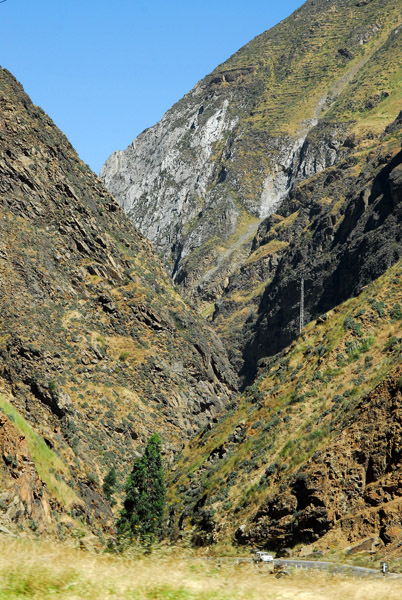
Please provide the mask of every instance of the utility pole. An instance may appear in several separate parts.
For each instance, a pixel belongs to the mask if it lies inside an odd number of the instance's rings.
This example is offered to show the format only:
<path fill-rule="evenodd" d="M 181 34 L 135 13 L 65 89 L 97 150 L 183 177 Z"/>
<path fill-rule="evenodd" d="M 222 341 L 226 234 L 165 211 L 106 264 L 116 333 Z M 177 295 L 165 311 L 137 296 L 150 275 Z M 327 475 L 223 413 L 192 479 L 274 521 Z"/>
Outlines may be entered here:
<path fill-rule="evenodd" d="M 301 282 L 301 287 L 300 306 L 300 322 L 299 320 L 300 328 L 300 332 L 301 334 L 304 326 L 304 278 L 302 275 Z"/>

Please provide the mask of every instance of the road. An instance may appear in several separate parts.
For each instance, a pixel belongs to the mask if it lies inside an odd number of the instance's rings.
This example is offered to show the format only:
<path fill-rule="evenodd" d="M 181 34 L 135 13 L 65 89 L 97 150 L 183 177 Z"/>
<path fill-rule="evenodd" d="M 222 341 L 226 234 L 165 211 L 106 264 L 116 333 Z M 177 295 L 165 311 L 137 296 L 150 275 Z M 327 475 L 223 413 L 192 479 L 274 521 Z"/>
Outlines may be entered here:
<path fill-rule="evenodd" d="M 356 576 L 363 577 L 373 576 L 378 577 L 383 577 L 379 569 L 375 569 L 344 564 L 339 565 L 331 562 L 323 561 L 293 560 L 289 559 L 274 559 L 274 565 L 304 569 L 314 569 L 325 570 L 334 573 L 339 573 Z M 391 573 L 386 573 L 385 578 L 394 577 L 402 577 L 402 575 Z"/>
<path fill-rule="evenodd" d="M 327 571 L 331 573 L 338 573 L 362 578 L 365 577 L 375 577 L 380 578 L 384 577 L 381 573 L 379 569 L 375 569 L 344 564 L 341 565 L 325 561 L 296 560 L 290 559 L 275 559 L 271 562 L 258 562 L 254 564 L 261 565 L 271 565 L 272 563 L 276 566 L 281 567 L 281 566 L 296 569 L 315 569 Z M 207 560 L 215 560 L 219 562 L 255 563 L 253 558 L 240 558 L 228 557 L 212 558 L 212 557 Z M 388 572 L 385 576 L 386 579 L 391 578 L 402 578 L 402 574 Z"/>

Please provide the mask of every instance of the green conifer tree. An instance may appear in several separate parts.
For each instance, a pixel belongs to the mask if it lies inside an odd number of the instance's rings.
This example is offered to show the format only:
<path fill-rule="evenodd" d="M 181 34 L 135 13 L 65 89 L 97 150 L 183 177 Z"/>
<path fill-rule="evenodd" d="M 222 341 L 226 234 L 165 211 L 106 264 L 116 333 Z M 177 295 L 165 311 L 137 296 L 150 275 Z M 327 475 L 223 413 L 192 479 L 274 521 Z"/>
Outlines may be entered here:
<path fill-rule="evenodd" d="M 131 538 L 141 537 L 154 539 L 155 535 L 161 531 L 165 506 L 165 497 L 166 493 L 161 453 L 161 440 L 158 434 L 154 434 L 148 441 L 144 455 L 134 461 L 132 470 L 126 484 L 126 495 L 120 517 L 117 524 L 119 536 L 125 536 Z"/>

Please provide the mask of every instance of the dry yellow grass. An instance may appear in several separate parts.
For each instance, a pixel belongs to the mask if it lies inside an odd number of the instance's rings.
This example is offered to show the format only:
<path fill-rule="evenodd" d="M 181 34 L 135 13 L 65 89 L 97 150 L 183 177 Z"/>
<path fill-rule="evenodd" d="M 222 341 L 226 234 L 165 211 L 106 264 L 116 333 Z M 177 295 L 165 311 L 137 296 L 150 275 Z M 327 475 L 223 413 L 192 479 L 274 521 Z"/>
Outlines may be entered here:
<path fill-rule="evenodd" d="M 218 567 L 217 563 L 186 556 L 172 549 L 156 552 L 150 556 L 128 557 L 92 554 L 60 544 L 7 539 L 0 541 L 0 600 L 27 599 L 46 600 L 56 598 L 63 600 L 91 599 L 95 600 L 123 599 L 142 600 L 319 600 L 400 600 L 402 593 L 402 581 L 383 580 L 379 579 L 363 580 L 328 575 L 314 571 L 300 573 L 278 580 L 263 567 L 256 567 L 250 564 L 230 564 Z"/>
<path fill-rule="evenodd" d="M 289 246 L 289 242 L 274 239 L 265 245 L 261 246 L 248 257 L 246 263 L 255 262 L 266 256 L 271 255 L 277 254 L 279 251 L 283 250 Z"/>

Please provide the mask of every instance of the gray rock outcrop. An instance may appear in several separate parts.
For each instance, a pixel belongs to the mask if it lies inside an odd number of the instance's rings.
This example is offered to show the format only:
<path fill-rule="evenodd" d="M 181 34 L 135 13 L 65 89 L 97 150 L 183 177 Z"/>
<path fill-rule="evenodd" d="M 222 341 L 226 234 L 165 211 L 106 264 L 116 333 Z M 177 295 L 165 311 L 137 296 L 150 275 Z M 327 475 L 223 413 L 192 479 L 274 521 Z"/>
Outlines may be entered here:
<path fill-rule="evenodd" d="M 155 245 L 170 273 L 187 294 L 205 303 L 214 302 L 221 297 L 231 276 L 247 260 L 259 221 L 276 212 L 296 183 L 333 165 L 351 150 L 350 124 L 361 115 L 350 115 L 350 106 L 367 111 L 367 97 L 358 105 L 353 85 L 395 24 L 372 4 L 362 6 L 351 0 L 342 0 L 335 11 L 332 2 L 310 0 L 283 22 L 253 40 L 201 81 L 165 114 L 161 121 L 138 136 L 126 150 L 113 153 L 101 169 L 101 177 L 137 227 Z M 378 89 L 375 83 L 372 95 L 380 103 L 390 95 L 388 91 Z M 396 8 L 391 0 L 384 3 L 392 13 Z M 340 109 L 336 104 L 346 97 Z M 345 9 L 349 21 L 345 27 Z"/>

